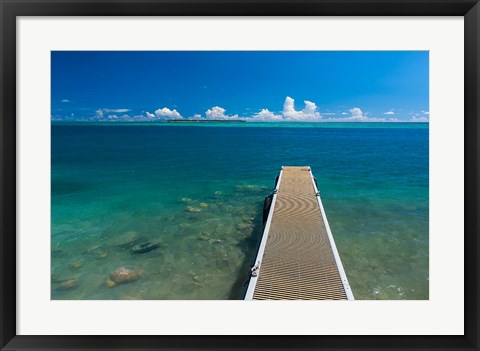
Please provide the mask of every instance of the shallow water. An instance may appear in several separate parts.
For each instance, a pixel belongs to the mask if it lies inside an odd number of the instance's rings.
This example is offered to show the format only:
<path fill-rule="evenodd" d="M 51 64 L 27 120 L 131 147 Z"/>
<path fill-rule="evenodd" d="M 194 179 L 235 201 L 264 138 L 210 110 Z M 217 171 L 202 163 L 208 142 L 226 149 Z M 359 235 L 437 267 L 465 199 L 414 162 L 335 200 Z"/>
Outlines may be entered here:
<path fill-rule="evenodd" d="M 428 299 L 428 124 L 298 124 L 254 123 L 193 125 L 169 123 L 165 124 L 106 124 L 52 125 L 52 299 L 240 299 L 263 230 L 261 222 L 263 199 L 272 189 L 281 165 L 310 165 L 316 177 L 330 225 L 356 299 Z M 139 274 L 137 280 L 109 287 L 110 273 L 120 267 L 126 267 Z M 132 247 L 145 242 L 158 244 L 158 248 L 146 253 L 133 254 Z"/>

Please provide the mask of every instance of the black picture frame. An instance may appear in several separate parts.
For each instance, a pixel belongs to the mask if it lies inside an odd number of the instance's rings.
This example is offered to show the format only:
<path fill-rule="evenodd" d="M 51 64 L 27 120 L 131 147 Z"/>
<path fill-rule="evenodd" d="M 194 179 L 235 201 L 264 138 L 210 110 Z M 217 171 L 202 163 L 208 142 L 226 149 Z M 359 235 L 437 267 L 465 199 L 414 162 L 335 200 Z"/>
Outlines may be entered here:
<path fill-rule="evenodd" d="M 179 350 L 202 349 L 206 350 L 277 349 L 333 349 L 337 350 L 370 349 L 424 349 L 479 350 L 479 264 L 478 187 L 479 147 L 480 73 L 479 69 L 480 55 L 480 0 L 261 0 L 257 1 L 247 0 L 114 0 L 110 1 L 68 0 L 28 0 L 24 1 L 0 0 L 1 30 L 0 133 L 1 181 L 0 242 L 1 258 L 0 281 L 0 346 L 2 350 L 148 350 Z M 16 17 L 21 16 L 144 16 L 156 16 L 245 16 L 304 16 L 464 16 L 465 92 L 464 138 L 465 163 L 465 234 L 464 240 L 465 274 L 465 331 L 463 336 L 377 336 L 373 335 L 357 336 L 115 336 L 38 336 L 16 335 L 16 124 Z"/>

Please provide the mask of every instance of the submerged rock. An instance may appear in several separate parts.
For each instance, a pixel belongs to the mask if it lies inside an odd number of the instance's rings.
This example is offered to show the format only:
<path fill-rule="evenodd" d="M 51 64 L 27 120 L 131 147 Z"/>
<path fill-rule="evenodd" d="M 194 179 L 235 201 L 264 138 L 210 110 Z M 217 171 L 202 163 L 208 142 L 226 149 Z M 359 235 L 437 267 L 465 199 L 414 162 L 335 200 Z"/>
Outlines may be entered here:
<path fill-rule="evenodd" d="M 143 242 L 133 246 L 131 249 L 132 254 L 140 254 L 147 253 L 154 250 L 159 248 L 161 246 L 159 243 Z"/>
<path fill-rule="evenodd" d="M 245 192 L 262 192 L 266 190 L 267 188 L 266 186 L 262 186 L 249 184 L 240 184 L 235 187 L 236 191 Z"/>
<path fill-rule="evenodd" d="M 124 267 L 120 267 L 111 273 L 109 278 L 106 282 L 107 286 L 112 287 L 113 287 L 118 284 L 122 284 L 131 282 L 135 281 L 139 279 L 143 273 L 143 271 L 141 270 L 129 269 Z"/>
<path fill-rule="evenodd" d="M 236 225 L 236 229 L 239 231 L 244 231 L 251 230 L 253 228 L 251 223 L 240 223 Z"/>
<path fill-rule="evenodd" d="M 84 263 L 84 261 L 82 260 L 77 260 L 69 263 L 69 267 L 73 269 L 78 269 L 82 267 Z"/>
<path fill-rule="evenodd" d="M 78 285 L 78 279 L 69 279 L 65 281 L 64 281 L 58 285 L 58 288 L 62 290 L 69 290 L 77 287 Z"/>
<path fill-rule="evenodd" d="M 203 202 L 199 204 L 199 207 L 203 208 L 207 208 L 210 206 L 206 203 Z"/>
<path fill-rule="evenodd" d="M 184 203 L 188 203 L 194 201 L 190 198 L 184 197 L 185 198 L 181 198 L 180 201 Z"/>
<path fill-rule="evenodd" d="M 198 240 L 208 241 L 210 239 L 210 235 L 206 233 L 202 233 L 198 238 Z"/>
<path fill-rule="evenodd" d="M 99 249 L 100 251 L 101 245 L 93 245 L 95 246 L 91 246 L 85 250 L 85 253 L 88 254 L 94 253 L 98 251 Z"/>
<path fill-rule="evenodd" d="M 137 232 L 133 231 L 129 231 L 112 238 L 111 237 L 111 242 L 113 246 L 114 246 L 125 248 L 131 246 L 131 245 L 139 240 L 139 235 Z"/>
<path fill-rule="evenodd" d="M 111 280 L 112 279 L 107 279 L 106 282 L 105 282 L 108 287 L 112 288 L 116 286 L 116 283 Z"/>
<path fill-rule="evenodd" d="M 201 212 L 201 208 L 197 207 L 189 206 L 185 209 L 188 212 L 192 213 L 196 213 Z"/>

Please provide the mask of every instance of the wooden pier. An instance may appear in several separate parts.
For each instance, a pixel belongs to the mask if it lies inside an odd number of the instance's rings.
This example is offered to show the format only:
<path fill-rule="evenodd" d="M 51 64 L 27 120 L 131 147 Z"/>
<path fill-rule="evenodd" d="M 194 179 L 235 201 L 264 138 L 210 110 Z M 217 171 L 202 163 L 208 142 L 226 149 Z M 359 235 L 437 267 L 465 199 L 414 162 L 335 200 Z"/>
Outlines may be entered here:
<path fill-rule="evenodd" d="M 263 235 L 245 296 L 245 300 L 355 300 L 351 290 L 334 241 L 314 178 L 311 171 L 310 167 L 282 167 L 273 195 Z"/>

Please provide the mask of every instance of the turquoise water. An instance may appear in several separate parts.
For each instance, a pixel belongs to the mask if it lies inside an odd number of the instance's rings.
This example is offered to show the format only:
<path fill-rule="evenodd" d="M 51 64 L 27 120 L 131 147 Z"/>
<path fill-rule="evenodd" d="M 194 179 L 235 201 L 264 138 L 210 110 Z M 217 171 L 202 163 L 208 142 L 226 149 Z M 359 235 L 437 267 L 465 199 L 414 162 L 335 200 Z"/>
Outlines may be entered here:
<path fill-rule="evenodd" d="M 428 134 L 428 124 L 385 123 L 204 123 L 84 124 L 52 124 L 52 299 L 241 299 L 262 232 L 262 207 L 264 197 L 270 193 L 281 165 L 310 165 L 316 177 L 330 225 L 345 269 L 356 299 L 428 299 Z M 112 273 L 122 266 L 128 269 L 130 281 L 121 282 Z M 142 243 L 155 245 L 150 252 L 133 253 Z"/>

